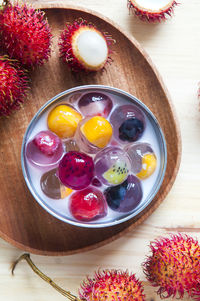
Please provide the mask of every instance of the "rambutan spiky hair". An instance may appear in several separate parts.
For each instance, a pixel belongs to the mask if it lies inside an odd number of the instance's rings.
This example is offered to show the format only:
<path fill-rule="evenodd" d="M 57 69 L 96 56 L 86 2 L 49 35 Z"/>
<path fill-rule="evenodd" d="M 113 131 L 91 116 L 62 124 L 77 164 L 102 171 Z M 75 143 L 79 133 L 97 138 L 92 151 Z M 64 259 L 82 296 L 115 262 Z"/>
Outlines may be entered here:
<path fill-rule="evenodd" d="M 157 291 L 161 298 L 175 297 L 182 298 L 186 292 L 191 297 L 197 297 L 200 301 L 200 247 L 198 241 L 186 235 L 177 234 L 169 237 L 162 237 L 150 243 L 151 254 L 143 264 L 144 272 L 147 278 L 154 287 L 159 287 Z"/>
<path fill-rule="evenodd" d="M 9 115 L 12 111 L 19 108 L 21 103 L 23 103 L 24 100 L 27 93 L 28 87 L 28 82 L 29 82 L 25 71 L 19 67 L 19 66 L 18 62 L 10 59 L 6 56 L 0 56 L 0 116 L 4 115 L 5 116 Z"/>
<path fill-rule="evenodd" d="M 44 12 L 27 6 L 26 4 L 20 5 L 18 3 L 14 4 L 7 3 L 0 11 L 0 44 L 3 49 L 11 58 L 18 59 L 22 65 L 26 65 L 28 67 L 33 67 L 37 65 L 41 65 L 48 59 L 50 55 L 50 51 L 51 39 L 52 37 L 49 25 L 47 21 L 44 16 Z"/>
<path fill-rule="evenodd" d="M 178 5 L 177 1 L 173 0 L 169 1 L 168 5 L 167 5 L 162 8 L 162 7 L 159 9 L 149 9 L 141 6 L 137 4 L 137 1 L 133 0 L 127 0 L 127 5 L 129 9 L 130 10 L 138 17 L 143 21 L 154 22 L 159 22 L 165 20 L 166 20 L 167 16 L 172 16 L 174 9 L 175 6 Z M 151 4 L 151 1 L 149 1 L 149 4 Z"/>
<path fill-rule="evenodd" d="M 94 277 L 93 279 L 89 278 L 82 284 L 81 289 L 79 293 L 80 299 L 90 301 L 105 301 L 103 300 L 112 301 L 117 300 L 126 301 L 124 300 L 133 301 L 145 301 L 145 296 L 143 293 L 143 288 L 141 282 L 136 278 L 134 274 L 130 274 L 126 271 L 112 270 L 106 270 L 104 271 L 95 273 Z"/>

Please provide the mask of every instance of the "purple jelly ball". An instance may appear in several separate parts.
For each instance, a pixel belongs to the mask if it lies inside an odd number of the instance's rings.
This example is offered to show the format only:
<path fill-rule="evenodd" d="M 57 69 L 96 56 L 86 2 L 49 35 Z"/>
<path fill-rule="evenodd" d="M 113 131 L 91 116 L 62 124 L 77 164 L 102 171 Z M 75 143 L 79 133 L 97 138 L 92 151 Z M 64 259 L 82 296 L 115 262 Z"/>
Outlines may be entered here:
<path fill-rule="evenodd" d="M 76 190 L 80 190 L 86 188 L 91 182 L 93 178 L 94 172 L 94 166 L 93 159 L 87 155 L 83 153 L 74 151 L 70 151 L 64 155 L 59 164 L 58 171 L 60 181 L 66 186 L 72 189 Z"/>
<path fill-rule="evenodd" d="M 79 109 L 83 115 L 88 116 L 101 116 L 107 118 L 111 111 L 113 106 L 112 101 L 106 94 L 95 92 L 91 92 L 93 93 L 88 93 L 82 96 L 80 99 L 78 103 Z"/>
<path fill-rule="evenodd" d="M 138 178 L 132 175 L 129 175 L 127 179 L 122 184 L 115 186 L 107 188 L 104 192 L 105 197 L 108 205 L 112 210 L 123 213 L 129 212 L 133 210 L 138 206 L 142 199 L 143 194 L 140 182 Z"/>
<path fill-rule="evenodd" d="M 142 135 L 145 129 L 146 124 L 145 123 L 145 119 L 144 115 L 140 109 L 137 106 L 133 105 L 124 105 L 116 108 L 112 114 L 110 118 L 110 121 L 113 127 L 114 131 L 114 135 L 117 140 L 123 143 L 132 142 L 134 142 L 141 138 Z"/>
<path fill-rule="evenodd" d="M 155 154 L 150 144 L 148 143 L 143 143 L 137 142 L 139 143 L 128 144 L 130 145 L 125 146 L 124 151 L 128 154 L 132 164 L 132 172 L 135 174 L 139 173 L 141 171 L 142 167 L 142 158 L 143 158 L 145 154 Z"/>

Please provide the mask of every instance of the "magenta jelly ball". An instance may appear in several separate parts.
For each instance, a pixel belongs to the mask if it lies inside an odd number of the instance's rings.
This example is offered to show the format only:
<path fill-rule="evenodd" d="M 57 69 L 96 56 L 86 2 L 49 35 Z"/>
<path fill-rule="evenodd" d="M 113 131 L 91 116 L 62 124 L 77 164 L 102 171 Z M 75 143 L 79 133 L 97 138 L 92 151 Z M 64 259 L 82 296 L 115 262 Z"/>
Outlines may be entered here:
<path fill-rule="evenodd" d="M 72 189 L 76 190 L 80 190 L 86 188 L 91 182 L 93 178 L 94 172 L 94 166 L 93 159 L 87 155 L 83 153 L 74 151 L 70 151 L 64 155 L 59 164 L 58 170 L 60 181 L 66 186 Z"/>
<path fill-rule="evenodd" d="M 26 155 L 30 163 L 40 168 L 51 168 L 56 166 L 61 158 L 63 154 L 63 146 L 60 138 L 55 134 L 50 131 L 46 130 L 48 131 L 42 131 L 37 134 L 36 135 L 28 144 L 26 150 Z"/>
<path fill-rule="evenodd" d="M 101 191 L 98 190 L 98 189 L 91 187 L 86 188 L 86 189 L 73 193 L 71 197 L 70 198 L 70 203 L 69 208 L 71 213 L 74 217 L 76 219 L 82 221 L 90 221 L 103 217 L 107 214 L 107 205 L 104 196 Z"/>

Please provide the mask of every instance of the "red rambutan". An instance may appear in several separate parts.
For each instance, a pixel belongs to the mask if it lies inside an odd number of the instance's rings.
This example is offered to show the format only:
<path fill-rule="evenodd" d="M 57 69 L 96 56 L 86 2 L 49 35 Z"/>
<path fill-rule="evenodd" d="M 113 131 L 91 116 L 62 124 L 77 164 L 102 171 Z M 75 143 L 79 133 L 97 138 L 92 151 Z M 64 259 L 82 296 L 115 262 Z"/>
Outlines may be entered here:
<path fill-rule="evenodd" d="M 103 300 L 112 301 L 117 300 L 126 301 L 124 300 L 133 301 L 145 301 L 145 295 L 143 294 L 143 290 L 141 282 L 136 278 L 134 274 L 129 274 L 126 270 L 125 272 L 116 270 L 104 270 L 106 271 L 96 273 L 93 279 L 89 278 L 84 282 L 81 288 L 80 293 L 80 297 L 82 300 L 93 301 L 105 301 Z"/>
<path fill-rule="evenodd" d="M 175 297 L 182 298 L 186 292 L 191 297 L 200 297 L 200 247 L 197 241 L 191 237 L 179 234 L 177 235 L 173 235 L 169 238 L 161 238 L 151 243 L 150 246 L 152 254 L 147 258 L 143 265 L 145 274 L 147 278 L 155 287 L 160 287 L 157 291 L 161 298 Z"/>
<path fill-rule="evenodd" d="M 111 52 L 108 46 L 114 41 L 111 36 L 105 33 L 100 32 L 94 25 L 80 18 L 80 19 L 75 20 L 73 24 L 66 23 L 66 27 L 61 34 L 59 46 L 60 46 L 60 54 L 62 58 L 69 66 L 73 71 L 77 72 L 81 70 L 92 71 L 97 71 L 103 68 L 107 62 L 111 60 L 109 56 Z"/>
<path fill-rule="evenodd" d="M 19 66 L 16 61 L 12 60 L 5 56 L 0 56 L 0 116 L 5 115 L 5 116 L 10 114 L 13 110 L 17 109 L 24 100 L 28 87 L 28 79 L 25 73 Z"/>
<path fill-rule="evenodd" d="M 30 8 L 25 5 L 14 4 L 14 5 L 9 3 L 4 5 L 0 12 L 0 42 L 2 47 L 4 51 L 8 53 L 10 57 L 19 60 L 21 64 L 31 67 L 38 65 L 42 65 L 48 59 L 50 54 L 51 34 L 49 25 L 47 21 L 44 17 L 44 12 L 30 7 Z"/>
<path fill-rule="evenodd" d="M 136 16 L 138 16 L 141 20 L 145 21 L 154 22 L 159 22 L 166 19 L 167 16 L 171 16 L 173 12 L 174 7 L 178 4 L 175 0 L 155 0 L 151 1 L 147 0 L 128 0 L 128 8 L 134 12 Z"/>
<path fill-rule="evenodd" d="M 51 279 L 41 272 L 34 264 L 30 258 L 30 254 L 23 254 L 13 265 L 12 270 L 12 274 L 16 266 L 22 259 L 26 260 L 29 265 L 35 273 L 47 282 L 59 292 L 70 300 L 73 301 L 136 301 L 145 301 L 145 296 L 143 293 L 143 288 L 141 282 L 136 278 L 134 274 L 129 274 L 126 270 L 125 272 L 116 270 L 106 270 L 95 274 L 93 279 L 89 278 L 82 284 L 79 294 L 80 298 L 73 295 L 69 292 L 61 288 Z"/>

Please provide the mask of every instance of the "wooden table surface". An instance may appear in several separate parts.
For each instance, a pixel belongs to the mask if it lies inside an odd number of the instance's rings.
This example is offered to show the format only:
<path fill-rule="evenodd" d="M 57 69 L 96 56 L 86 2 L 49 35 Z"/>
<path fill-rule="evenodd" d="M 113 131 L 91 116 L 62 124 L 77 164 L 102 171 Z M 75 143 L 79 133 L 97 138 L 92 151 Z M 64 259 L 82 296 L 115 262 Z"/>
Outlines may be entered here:
<path fill-rule="evenodd" d="M 197 96 L 198 83 L 200 79 L 200 52 L 200 41 L 199 37 L 200 27 L 200 20 L 199 16 L 200 6 L 199 0 L 180 0 L 181 5 L 175 9 L 175 16 L 171 19 L 164 23 L 155 25 L 143 23 L 128 13 L 125 0 L 64 0 L 68 4 L 83 6 L 97 11 L 113 20 L 138 40 L 148 53 L 159 70 L 170 93 L 176 109 L 180 125 L 182 136 L 183 149 L 181 166 L 173 188 L 164 202 L 143 224 L 116 241 L 98 249 L 86 253 L 64 257 L 55 257 L 31 256 L 38 266 L 64 288 L 67 288 L 76 293 L 82 279 L 87 275 L 100 268 L 113 268 L 128 269 L 136 274 L 144 283 L 147 300 L 159 300 L 154 291 L 146 281 L 140 265 L 148 252 L 149 242 L 160 235 L 171 233 L 183 232 L 196 237 L 200 240 L 200 160 L 200 121 L 199 102 Z M 32 272 L 26 264 L 22 263 L 17 267 L 15 277 L 11 277 L 10 264 L 23 252 L 0 239 L 0 300 L 14 301 L 55 301 L 64 300 L 64 298 L 36 276 Z M 49 1 L 45 0 L 31 1 L 36 6 L 40 1 L 52 4 L 60 0 Z"/>

